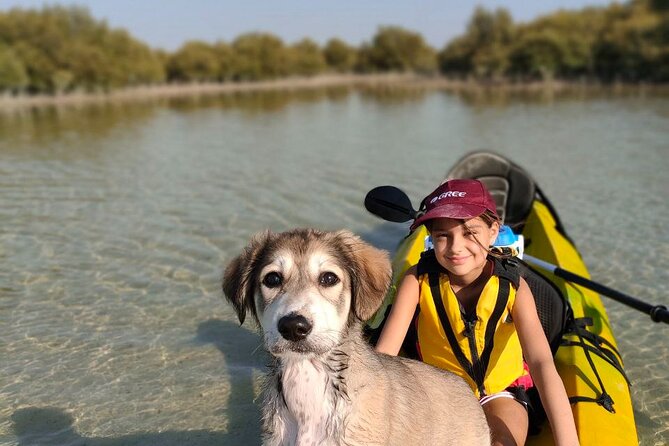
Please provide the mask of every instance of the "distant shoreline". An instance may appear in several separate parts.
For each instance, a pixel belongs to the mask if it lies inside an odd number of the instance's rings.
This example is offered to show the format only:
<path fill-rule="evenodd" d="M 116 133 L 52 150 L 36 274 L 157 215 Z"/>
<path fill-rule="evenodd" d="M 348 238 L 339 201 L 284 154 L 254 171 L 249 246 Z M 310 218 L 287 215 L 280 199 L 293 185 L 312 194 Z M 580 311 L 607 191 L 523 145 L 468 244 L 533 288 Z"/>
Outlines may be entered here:
<path fill-rule="evenodd" d="M 586 81 L 563 81 L 557 80 L 528 82 L 457 80 L 439 76 L 426 76 L 394 73 L 396 74 L 332 74 L 301 78 L 297 77 L 263 81 L 247 82 L 168 84 L 119 89 L 106 93 L 74 93 L 58 95 L 8 95 L 0 96 L 0 110 L 67 105 L 80 105 L 92 103 L 140 101 L 154 99 L 204 96 L 232 93 L 275 91 L 298 91 L 339 87 L 362 87 L 388 89 L 429 89 L 459 92 L 498 91 L 526 93 L 550 91 L 554 93 L 579 90 L 599 90 L 616 92 L 651 91 L 669 92 L 669 84 L 604 84 Z"/>

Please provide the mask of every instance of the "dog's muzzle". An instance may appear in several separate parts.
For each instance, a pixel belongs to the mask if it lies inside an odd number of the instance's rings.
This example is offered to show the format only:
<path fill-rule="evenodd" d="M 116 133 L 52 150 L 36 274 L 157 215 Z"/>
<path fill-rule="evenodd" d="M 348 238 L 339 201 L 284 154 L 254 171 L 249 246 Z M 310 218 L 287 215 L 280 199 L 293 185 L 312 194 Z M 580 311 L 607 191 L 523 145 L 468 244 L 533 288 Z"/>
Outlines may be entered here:
<path fill-rule="evenodd" d="M 283 338 L 289 341 L 297 342 L 305 339 L 312 330 L 313 326 L 304 316 L 296 313 L 291 313 L 279 319 L 277 326 L 279 332 Z"/>

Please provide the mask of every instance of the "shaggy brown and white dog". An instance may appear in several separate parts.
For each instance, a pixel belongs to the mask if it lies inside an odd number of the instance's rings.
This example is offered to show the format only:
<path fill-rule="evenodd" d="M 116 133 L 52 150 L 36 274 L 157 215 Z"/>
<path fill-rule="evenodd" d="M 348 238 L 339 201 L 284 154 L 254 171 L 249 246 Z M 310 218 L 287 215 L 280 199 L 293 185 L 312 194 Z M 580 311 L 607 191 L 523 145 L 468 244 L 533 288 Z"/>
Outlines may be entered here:
<path fill-rule="evenodd" d="M 273 360 L 264 391 L 263 418 L 264 445 L 490 445 L 489 431 L 483 412 L 471 389 L 461 378 L 420 362 L 376 353 L 362 337 L 362 325 L 380 306 L 390 282 L 391 269 L 387 253 L 371 246 L 348 231 L 322 232 L 310 229 L 299 229 L 277 234 L 267 232 L 256 235 L 242 253 L 230 263 L 224 273 L 223 290 L 242 323 L 248 311 L 262 329 L 265 347 L 271 353 Z"/>

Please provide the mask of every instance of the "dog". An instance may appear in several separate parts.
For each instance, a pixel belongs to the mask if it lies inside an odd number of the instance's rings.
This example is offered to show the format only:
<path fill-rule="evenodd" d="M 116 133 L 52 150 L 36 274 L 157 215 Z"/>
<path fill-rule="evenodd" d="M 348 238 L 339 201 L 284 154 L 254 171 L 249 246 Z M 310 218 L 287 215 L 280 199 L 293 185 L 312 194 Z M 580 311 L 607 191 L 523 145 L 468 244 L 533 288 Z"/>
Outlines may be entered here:
<path fill-rule="evenodd" d="M 242 325 L 248 311 L 262 330 L 264 345 L 271 355 L 272 361 L 263 392 L 263 444 L 268 445 L 490 445 L 490 434 L 483 411 L 470 387 L 460 377 L 421 362 L 375 352 L 363 336 L 362 326 L 380 306 L 390 284 L 391 270 L 388 254 L 369 245 L 349 231 L 325 232 L 312 229 L 297 229 L 281 233 L 264 232 L 254 236 L 243 252 L 228 265 L 223 276 L 223 292 L 236 311 Z"/>

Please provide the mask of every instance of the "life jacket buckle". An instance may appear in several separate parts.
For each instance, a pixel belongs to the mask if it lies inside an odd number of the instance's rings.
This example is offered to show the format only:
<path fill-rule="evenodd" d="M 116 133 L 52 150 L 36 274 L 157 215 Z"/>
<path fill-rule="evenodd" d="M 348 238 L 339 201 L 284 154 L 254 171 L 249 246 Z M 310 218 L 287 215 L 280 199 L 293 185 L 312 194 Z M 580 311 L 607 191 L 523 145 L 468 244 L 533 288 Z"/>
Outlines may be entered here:
<path fill-rule="evenodd" d="M 463 319 L 465 327 L 463 334 L 467 337 L 471 337 L 469 336 L 473 335 L 475 326 L 478 320 L 478 318 L 474 315 L 475 316 L 466 317 L 466 315 Z"/>

